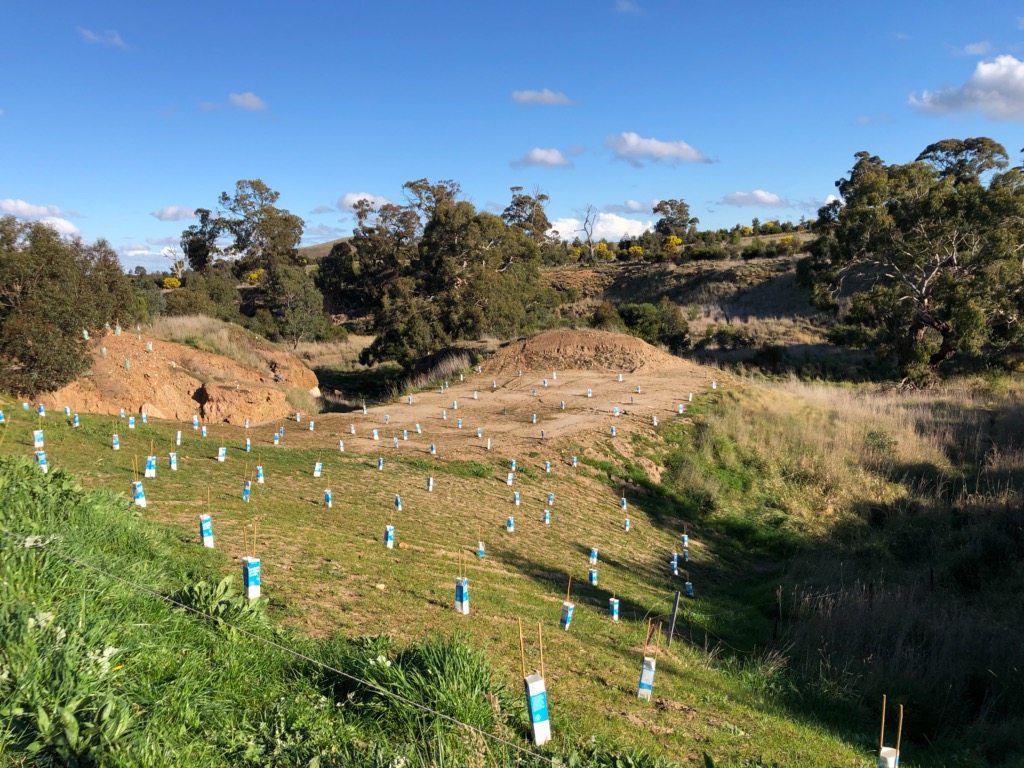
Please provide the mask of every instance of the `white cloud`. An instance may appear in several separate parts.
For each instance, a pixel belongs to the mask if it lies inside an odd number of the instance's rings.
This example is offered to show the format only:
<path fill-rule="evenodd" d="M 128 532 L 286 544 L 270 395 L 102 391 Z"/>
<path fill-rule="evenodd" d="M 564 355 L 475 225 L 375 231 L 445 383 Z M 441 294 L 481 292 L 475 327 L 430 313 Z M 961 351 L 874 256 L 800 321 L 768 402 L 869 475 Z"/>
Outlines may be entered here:
<path fill-rule="evenodd" d="M 64 218 L 53 216 L 44 216 L 37 219 L 42 223 L 49 225 L 61 235 L 80 235 L 80 229 L 68 220 Z"/>
<path fill-rule="evenodd" d="M 776 194 L 765 190 L 755 189 L 749 192 L 736 192 L 725 195 L 719 203 L 734 206 L 788 207 L 790 202 L 781 198 Z"/>
<path fill-rule="evenodd" d="M 541 105 L 570 105 L 574 102 L 564 93 L 558 92 L 545 88 L 541 90 L 518 90 L 512 92 L 512 100 L 520 104 Z"/>
<path fill-rule="evenodd" d="M 310 213 L 314 215 L 331 213 L 336 211 L 336 207 L 329 205 L 320 205 L 313 209 Z"/>
<path fill-rule="evenodd" d="M 46 206 L 36 205 L 23 200 L 7 198 L 0 201 L 0 214 L 13 216 L 20 219 L 30 221 L 38 221 L 49 225 L 62 235 L 80 235 L 80 229 L 64 217 L 80 215 L 75 212 L 64 212 L 57 206 L 50 205 Z"/>
<path fill-rule="evenodd" d="M 127 45 L 121 37 L 116 31 L 108 30 L 101 33 L 94 32 L 86 28 L 78 27 L 78 31 L 83 40 L 91 44 L 95 44 L 126 49 Z"/>
<path fill-rule="evenodd" d="M 268 108 L 265 101 L 250 91 L 242 93 L 229 93 L 228 100 L 231 106 L 242 109 L 252 111 L 258 111 Z"/>
<path fill-rule="evenodd" d="M 641 167 L 643 160 L 659 161 L 663 160 L 673 164 L 680 162 L 709 162 L 708 158 L 701 152 L 683 140 L 665 141 L 654 138 L 644 138 L 633 132 L 624 132 L 620 135 L 608 137 L 605 144 L 614 151 L 617 158 L 624 160 L 635 167 Z"/>
<path fill-rule="evenodd" d="M 1023 30 L 1024 30 L 1024 16 L 1021 16 L 1016 19 L 1018 29 Z"/>
<path fill-rule="evenodd" d="M 909 103 L 919 110 L 936 114 L 966 111 L 978 111 L 993 120 L 1024 121 L 1024 63 L 1009 55 L 1002 55 L 989 62 L 979 62 L 967 82 L 957 87 L 946 87 L 934 92 L 924 91 L 919 98 L 913 94 L 909 98 Z"/>
<path fill-rule="evenodd" d="M 970 43 L 956 50 L 956 53 L 967 56 L 982 56 L 988 53 L 991 48 L 991 44 L 986 40 Z"/>
<path fill-rule="evenodd" d="M 653 228 L 653 221 L 642 222 L 612 213 L 597 213 L 592 236 L 596 240 L 604 239 L 617 242 L 624 237 L 636 237 Z M 582 219 L 568 217 L 555 219 L 552 223 L 552 230 L 557 231 L 562 240 L 571 240 L 578 236 L 583 240 Z"/>
<path fill-rule="evenodd" d="M 338 209 L 349 211 L 354 211 L 355 204 L 360 200 L 368 200 L 375 208 L 391 202 L 388 198 L 366 192 L 346 192 L 338 200 L 336 204 Z"/>
<path fill-rule="evenodd" d="M 655 199 L 646 202 L 630 199 L 620 204 L 610 204 L 605 206 L 605 211 L 620 213 L 651 213 L 653 209 L 661 200 Z"/>
<path fill-rule="evenodd" d="M 532 166 L 549 167 L 571 167 L 572 163 L 563 156 L 559 149 L 532 148 L 523 157 L 510 163 L 515 167 L 528 167 Z"/>
<path fill-rule="evenodd" d="M 151 215 L 162 221 L 179 221 L 195 217 L 195 210 L 190 207 L 170 205 L 152 211 Z"/>
<path fill-rule="evenodd" d="M 4 199 L 0 201 L 0 213 L 14 216 L 18 218 L 33 220 L 46 216 L 59 216 L 63 214 L 60 208 L 56 206 L 43 206 L 35 205 L 19 199 Z"/>
<path fill-rule="evenodd" d="M 641 9 L 636 3 L 631 0 L 616 0 L 615 6 L 617 11 L 624 13 L 640 13 Z"/>
<path fill-rule="evenodd" d="M 209 101 L 203 101 L 198 104 L 198 108 L 203 111 L 213 111 L 219 109 L 220 105 L 215 102 Z"/>

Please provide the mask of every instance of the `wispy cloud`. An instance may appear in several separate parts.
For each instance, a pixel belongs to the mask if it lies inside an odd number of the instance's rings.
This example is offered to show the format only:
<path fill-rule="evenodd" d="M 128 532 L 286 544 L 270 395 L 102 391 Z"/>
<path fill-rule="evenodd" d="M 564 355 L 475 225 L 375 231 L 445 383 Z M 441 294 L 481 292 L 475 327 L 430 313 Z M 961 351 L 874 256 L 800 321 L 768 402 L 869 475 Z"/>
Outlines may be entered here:
<path fill-rule="evenodd" d="M 749 206 L 786 208 L 790 207 L 790 203 L 776 194 L 765 190 L 755 189 L 748 192 L 736 192 L 725 195 L 719 202 L 725 205 L 744 207 Z"/>
<path fill-rule="evenodd" d="M 536 105 L 556 105 L 561 106 L 574 104 L 573 102 L 564 92 L 556 92 L 546 88 L 539 90 L 518 90 L 512 92 L 512 100 L 519 104 Z"/>
<path fill-rule="evenodd" d="M 549 149 L 545 148 L 533 148 L 526 153 L 523 157 L 511 162 L 512 167 L 539 167 L 562 168 L 572 167 L 572 163 L 564 157 L 560 150 L 553 148 Z"/>
<path fill-rule="evenodd" d="M 604 210 L 608 212 L 621 213 L 645 213 L 650 214 L 660 200 L 656 199 L 647 202 L 630 199 L 620 204 L 610 204 L 605 206 Z"/>
<path fill-rule="evenodd" d="M 962 86 L 942 88 L 936 91 L 923 91 L 920 96 L 911 95 L 908 102 L 920 111 L 936 114 L 959 112 L 980 112 L 991 120 L 1024 121 L 1024 63 L 1010 55 L 1001 55 L 990 61 L 978 62 L 970 78 Z"/>
<path fill-rule="evenodd" d="M 982 56 L 986 54 L 991 50 L 991 46 L 990 42 L 986 40 L 969 43 L 960 48 L 955 48 L 954 51 L 957 55 L 970 56 Z"/>
<path fill-rule="evenodd" d="M 228 100 L 231 106 L 242 109 L 252 111 L 259 111 L 267 108 L 267 103 L 251 91 L 240 93 L 229 93 Z"/>
<path fill-rule="evenodd" d="M 348 192 L 340 196 L 336 203 L 337 209 L 353 212 L 356 204 L 359 200 L 368 200 L 375 208 L 392 202 L 386 197 L 365 192 Z"/>
<path fill-rule="evenodd" d="M 318 243 L 339 238 L 351 233 L 351 231 L 338 227 L 323 224 L 304 228 L 302 241 L 305 243 Z"/>
<path fill-rule="evenodd" d="M 638 14 L 642 12 L 642 11 L 639 5 L 631 0 L 616 0 L 615 5 L 616 10 L 621 13 L 629 13 Z"/>
<path fill-rule="evenodd" d="M 311 215 L 317 215 L 331 213 L 337 210 L 334 206 L 328 205 L 319 205 L 311 211 Z"/>
<path fill-rule="evenodd" d="M 893 122 L 893 118 L 891 116 L 883 114 L 876 115 L 861 115 L 855 118 L 856 123 L 859 125 L 867 125 L 875 122 L 889 124 Z"/>
<path fill-rule="evenodd" d="M 109 30 L 98 33 L 83 27 L 78 27 L 77 29 L 82 39 L 88 43 L 93 44 L 124 49 L 128 47 L 117 31 Z"/>
<path fill-rule="evenodd" d="M 605 144 L 612 149 L 618 159 L 624 160 L 635 167 L 642 167 L 644 160 L 655 162 L 664 161 L 673 164 L 681 162 L 690 162 L 705 163 L 710 161 L 703 153 L 683 140 L 668 141 L 642 137 L 634 132 L 624 132 L 620 135 L 608 137 Z"/>
<path fill-rule="evenodd" d="M 195 210 L 190 207 L 170 205 L 152 211 L 151 215 L 161 221 L 178 221 L 193 218 L 195 217 Z"/>

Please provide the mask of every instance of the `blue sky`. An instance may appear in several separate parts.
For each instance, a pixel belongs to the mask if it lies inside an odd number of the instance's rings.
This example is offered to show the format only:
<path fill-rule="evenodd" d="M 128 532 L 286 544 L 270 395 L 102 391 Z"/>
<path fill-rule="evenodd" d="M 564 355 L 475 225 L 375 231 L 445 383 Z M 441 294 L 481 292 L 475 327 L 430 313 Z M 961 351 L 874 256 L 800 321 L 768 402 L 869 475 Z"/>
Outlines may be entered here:
<path fill-rule="evenodd" d="M 583 0 L 536 2 L 185 2 L 169 5 L 136 2 L 7 2 L 0 38 L 0 212 L 50 221 L 64 232 L 111 241 L 126 267 L 162 268 L 161 249 L 176 242 L 194 207 L 209 207 L 239 179 L 260 178 L 282 194 L 279 204 L 306 219 L 305 244 L 350 234 L 354 221 L 346 206 L 360 193 L 400 202 L 402 183 L 415 178 L 455 179 L 478 208 L 501 211 L 514 184 L 550 195 L 549 217 L 569 235 L 589 204 L 600 214 L 598 233 L 614 238 L 650 226 L 652 201 L 683 197 L 705 227 L 814 214 L 861 149 L 903 163 L 936 139 L 987 135 L 1006 145 L 1015 163 L 1024 144 L 1024 4 L 1007 2 L 695 3 L 678 0 Z"/>

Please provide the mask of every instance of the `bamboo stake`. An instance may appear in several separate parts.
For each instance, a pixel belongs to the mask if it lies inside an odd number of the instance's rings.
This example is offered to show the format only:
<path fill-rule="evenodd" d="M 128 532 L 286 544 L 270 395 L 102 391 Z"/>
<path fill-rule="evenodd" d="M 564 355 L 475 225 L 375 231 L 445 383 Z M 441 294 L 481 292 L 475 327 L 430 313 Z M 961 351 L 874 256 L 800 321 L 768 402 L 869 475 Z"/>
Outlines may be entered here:
<path fill-rule="evenodd" d="M 252 557 L 257 559 L 257 523 L 255 520 L 253 523 L 253 551 Z"/>
<path fill-rule="evenodd" d="M 879 755 L 882 756 L 882 749 L 886 744 L 886 694 L 882 693 L 882 730 L 879 734 Z"/>
<path fill-rule="evenodd" d="M 661 632 L 662 624 L 663 623 L 659 622 L 655 635 L 657 639 L 657 643 L 655 646 L 654 657 L 656 661 L 660 646 Z"/>
<path fill-rule="evenodd" d="M 645 636 L 643 655 L 646 657 L 647 655 L 651 629 L 651 620 L 649 617 L 648 621 Z"/>
<path fill-rule="evenodd" d="M 541 679 L 545 677 L 543 646 L 542 627 L 542 623 L 538 621 L 538 629 L 540 652 L 540 671 Z"/>
<path fill-rule="evenodd" d="M 570 601 L 571 579 L 571 573 L 568 578 L 567 592 L 566 597 L 566 602 Z"/>
<path fill-rule="evenodd" d="M 899 708 L 899 716 L 898 731 L 896 748 L 897 756 L 897 762 L 899 758 L 903 719 L 903 705 L 901 704 Z"/>
<path fill-rule="evenodd" d="M 522 624 L 521 617 L 517 617 L 518 622 L 521 659 L 521 669 L 523 678 L 526 679 L 525 666 L 525 653 L 522 629 Z"/>
<path fill-rule="evenodd" d="M 245 557 L 248 557 L 249 548 L 248 547 L 248 528 L 247 524 L 243 526 L 243 553 Z"/>

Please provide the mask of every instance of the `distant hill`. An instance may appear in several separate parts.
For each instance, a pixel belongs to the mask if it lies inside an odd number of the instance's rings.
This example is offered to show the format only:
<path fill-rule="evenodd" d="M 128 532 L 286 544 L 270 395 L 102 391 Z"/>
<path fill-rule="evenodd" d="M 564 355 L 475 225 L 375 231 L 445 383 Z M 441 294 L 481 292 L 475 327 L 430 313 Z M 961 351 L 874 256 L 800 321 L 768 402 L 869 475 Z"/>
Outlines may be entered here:
<path fill-rule="evenodd" d="M 297 249 L 300 258 L 305 258 L 308 262 L 318 261 L 328 255 L 334 245 L 340 242 L 351 240 L 351 237 L 345 237 L 325 242 L 301 247 Z"/>

